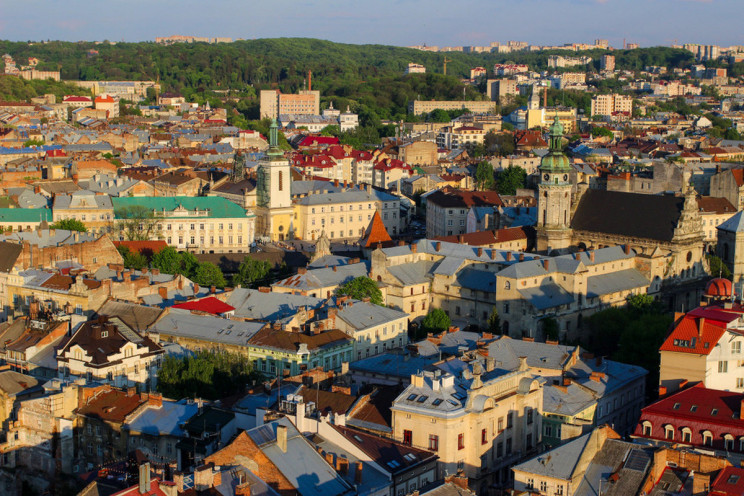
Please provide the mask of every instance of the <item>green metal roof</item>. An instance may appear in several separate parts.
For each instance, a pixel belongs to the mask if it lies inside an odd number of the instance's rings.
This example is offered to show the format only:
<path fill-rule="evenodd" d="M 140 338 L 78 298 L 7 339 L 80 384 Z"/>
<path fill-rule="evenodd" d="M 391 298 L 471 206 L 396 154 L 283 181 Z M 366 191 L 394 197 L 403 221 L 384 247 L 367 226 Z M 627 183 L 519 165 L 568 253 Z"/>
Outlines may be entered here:
<path fill-rule="evenodd" d="M 52 222 L 53 218 L 51 209 L 46 208 L 36 209 L 12 208 L 0 208 L 0 225 L 9 222 L 21 222 L 36 223 L 45 220 L 48 222 Z"/>
<path fill-rule="evenodd" d="M 112 201 L 115 210 L 131 206 L 144 206 L 150 210 L 163 211 L 172 211 L 176 209 L 180 206 L 187 210 L 209 210 L 208 218 L 240 218 L 248 216 L 245 209 L 230 201 L 221 197 L 197 197 L 177 196 L 175 197 L 113 197 Z M 196 218 L 188 215 L 182 215 L 184 216 L 170 217 L 176 219 L 180 218 L 189 219 Z"/>

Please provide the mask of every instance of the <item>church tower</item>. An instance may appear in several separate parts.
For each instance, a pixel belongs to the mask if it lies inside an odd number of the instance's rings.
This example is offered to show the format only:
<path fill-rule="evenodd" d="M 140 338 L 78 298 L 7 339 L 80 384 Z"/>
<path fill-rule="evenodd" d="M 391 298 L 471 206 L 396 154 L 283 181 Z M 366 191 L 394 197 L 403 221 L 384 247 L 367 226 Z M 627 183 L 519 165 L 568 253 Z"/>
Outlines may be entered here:
<path fill-rule="evenodd" d="M 563 127 L 557 115 L 549 131 L 549 153 L 543 157 L 539 168 L 540 174 L 540 181 L 538 187 L 537 251 L 545 253 L 566 251 L 571 246 L 571 231 L 570 227 L 571 217 L 571 198 L 570 167 L 568 158 L 562 152 L 561 140 L 563 135 Z"/>
<path fill-rule="evenodd" d="M 292 229 L 292 223 L 293 211 L 291 199 L 291 178 L 290 165 L 278 145 L 278 126 L 275 119 L 270 126 L 269 141 L 269 149 L 266 158 L 261 161 L 258 167 L 257 188 L 257 206 L 256 211 L 258 223 L 257 233 L 261 236 L 269 237 L 273 241 L 289 240 Z"/>

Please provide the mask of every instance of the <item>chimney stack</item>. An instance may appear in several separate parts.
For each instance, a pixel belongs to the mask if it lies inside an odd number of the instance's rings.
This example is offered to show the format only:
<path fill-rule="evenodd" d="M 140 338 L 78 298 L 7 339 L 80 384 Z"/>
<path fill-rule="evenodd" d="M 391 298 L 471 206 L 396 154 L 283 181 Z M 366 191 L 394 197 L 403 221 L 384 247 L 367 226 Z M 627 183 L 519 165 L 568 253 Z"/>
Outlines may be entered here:
<path fill-rule="evenodd" d="M 150 492 L 151 483 L 150 482 L 150 463 L 146 462 L 139 466 L 139 494 L 146 494 Z"/>
<path fill-rule="evenodd" d="M 287 427 L 284 425 L 277 425 L 277 444 L 279 448 L 283 453 L 287 453 Z"/>
<path fill-rule="evenodd" d="M 355 479 L 354 477 L 355 483 L 357 485 L 361 484 L 362 480 L 363 464 L 361 461 L 357 461 L 356 464 Z"/>
<path fill-rule="evenodd" d="M 519 262 L 523 262 L 525 257 L 524 258 L 524 253 L 520 253 L 519 256 Z"/>
<path fill-rule="evenodd" d="M 589 257 L 591 262 L 594 262 L 595 260 L 595 254 L 594 250 L 593 250 L 589 252 Z"/>
<path fill-rule="evenodd" d="M 548 259 L 544 259 L 543 261 L 544 269 L 547 271 L 549 271 L 549 261 Z"/>

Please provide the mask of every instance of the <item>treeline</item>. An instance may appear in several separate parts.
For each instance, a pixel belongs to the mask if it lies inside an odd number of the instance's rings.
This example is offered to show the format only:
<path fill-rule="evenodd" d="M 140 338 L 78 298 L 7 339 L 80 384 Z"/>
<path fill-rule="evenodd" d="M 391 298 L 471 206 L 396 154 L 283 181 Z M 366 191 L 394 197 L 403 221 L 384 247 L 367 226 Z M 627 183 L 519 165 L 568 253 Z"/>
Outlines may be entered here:
<path fill-rule="evenodd" d="M 159 80 L 164 91 L 176 91 L 195 101 L 215 103 L 227 107 L 232 118 L 257 119 L 259 107 L 258 95 L 261 89 L 279 89 L 285 92 L 295 92 L 308 86 L 308 72 L 312 70 L 312 88 L 321 92 L 323 108 L 332 101 L 336 108 L 344 109 L 349 106 L 359 114 L 363 125 L 378 128 L 380 120 L 406 118 L 408 101 L 415 99 L 476 100 L 485 98 L 478 88 L 461 82 L 472 67 L 483 66 L 491 73 L 494 63 L 521 63 L 537 70 L 547 69 L 548 56 L 558 54 L 571 57 L 590 55 L 596 70 L 603 50 L 577 52 L 562 50 L 503 54 L 438 53 L 385 45 L 355 45 L 303 38 L 279 38 L 241 41 L 224 44 L 193 43 L 164 46 L 150 42 L 106 44 L 62 42 L 28 43 L 0 41 L 0 52 L 12 55 L 20 65 L 31 56 L 40 59 L 39 69 L 60 70 L 64 80 Z M 648 65 L 683 67 L 693 62 L 692 54 L 684 50 L 658 47 L 645 49 L 612 51 L 619 69 L 641 69 Z M 427 74 L 402 75 L 410 61 L 427 66 Z M 442 74 L 445 56 L 449 59 L 446 76 Z"/>
<path fill-rule="evenodd" d="M 91 95 L 88 91 L 73 85 L 61 82 L 57 82 L 52 80 L 35 80 L 27 81 L 14 76 L 0 75 L 0 101 L 26 101 L 34 97 L 41 96 L 45 94 L 53 94 L 57 97 L 57 102 L 60 102 L 63 96 L 72 94 L 81 95 Z"/>

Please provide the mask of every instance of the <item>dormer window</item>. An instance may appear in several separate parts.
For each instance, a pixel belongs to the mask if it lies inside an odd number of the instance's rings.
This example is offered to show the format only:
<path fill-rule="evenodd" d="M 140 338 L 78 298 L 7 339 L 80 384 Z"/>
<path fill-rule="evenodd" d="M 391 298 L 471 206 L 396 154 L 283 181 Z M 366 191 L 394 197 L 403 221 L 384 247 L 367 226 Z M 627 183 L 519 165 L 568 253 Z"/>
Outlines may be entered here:
<path fill-rule="evenodd" d="M 108 336 L 108 331 L 104 330 L 105 331 L 101 331 L 101 338 L 107 338 Z"/>

